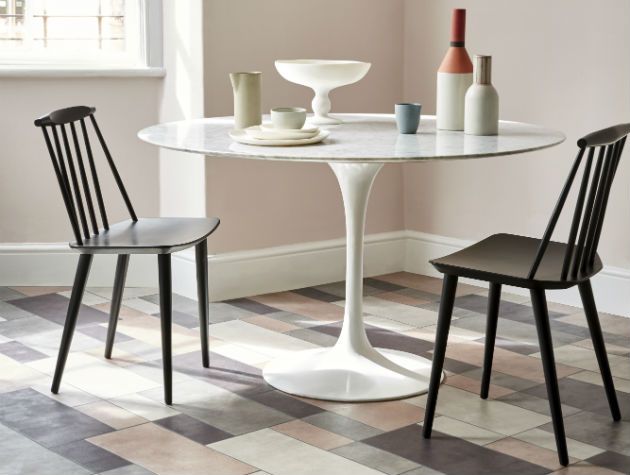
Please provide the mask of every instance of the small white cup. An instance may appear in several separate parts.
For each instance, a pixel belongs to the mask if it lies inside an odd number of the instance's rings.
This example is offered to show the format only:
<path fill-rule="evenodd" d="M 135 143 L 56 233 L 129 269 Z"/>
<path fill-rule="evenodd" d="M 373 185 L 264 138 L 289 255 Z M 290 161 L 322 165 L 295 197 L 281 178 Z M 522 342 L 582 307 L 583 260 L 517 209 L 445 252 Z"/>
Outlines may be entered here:
<path fill-rule="evenodd" d="M 278 129 L 300 129 L 304 126 L 306 119 L 306 109 L 297 107 L 279 107 L 271 109 L 271 121 L 274 127 Z"/>

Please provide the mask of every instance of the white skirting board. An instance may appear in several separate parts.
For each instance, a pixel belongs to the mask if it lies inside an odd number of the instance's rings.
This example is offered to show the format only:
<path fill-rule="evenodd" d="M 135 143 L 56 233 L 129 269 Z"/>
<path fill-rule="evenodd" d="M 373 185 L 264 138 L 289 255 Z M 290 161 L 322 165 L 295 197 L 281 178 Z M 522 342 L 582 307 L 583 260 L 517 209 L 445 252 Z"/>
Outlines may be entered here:
<path fill-rule="evenodd" d="M 345 239 L 311 242 L 209 256 L 210 297 L 215 301 L 281 291 L 343 280 L 345 265 Z M 433 258 L 448 254 L 468 245 L 469 241 L 412 231 L 397 231 L 366 236 L 365 255 L 365 276 L 371 276 L 402 271 L 439 276 L 428 261 Z M 78 256 L 64 244 L 0 244 L 0 285 L 71 285 Z M 596 301 L 601 311 L 630 317 L 630 270 L 607 267 L 592 280 Z M 173 288 L 175 292 L 196 299 L 195 263 L 193 250 L 187 250 L 173 255 Z M 149 255 L 132 256 L 127 281 L 128 286 L 157 286 L 157 264 L 155 256 Z M 88 285 L 93 286 L 112 286 L 116 256 L 95 256 Z M 549 291 L 548 296 L 550 301 L 581 307 L 579 295 L 576 289 L 565 291 Z M 505 291 L 527 295 L 527 291 L 511 287 Z M 483 287 L 483 283 L 463 280 Z"/>

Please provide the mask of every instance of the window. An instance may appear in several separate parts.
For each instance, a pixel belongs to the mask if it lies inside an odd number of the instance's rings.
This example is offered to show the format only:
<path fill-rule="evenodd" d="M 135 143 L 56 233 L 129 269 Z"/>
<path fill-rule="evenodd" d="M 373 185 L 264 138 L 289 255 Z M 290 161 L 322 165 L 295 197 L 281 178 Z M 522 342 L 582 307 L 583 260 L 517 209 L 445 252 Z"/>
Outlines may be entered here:
<path fill-rule="evenodd" d="M 0 0 L 0 66 L 38 66 L 78 68 L 137 68 L 161 65 L 155 64 L 154 57 L 148 49 L 150 39 L 148 18 L 160 21 L 161 17 L 150 11 L 161 3 L 152 0 Z M 161 29 L 161 25 L 151 25 L 155 28 Z"/>

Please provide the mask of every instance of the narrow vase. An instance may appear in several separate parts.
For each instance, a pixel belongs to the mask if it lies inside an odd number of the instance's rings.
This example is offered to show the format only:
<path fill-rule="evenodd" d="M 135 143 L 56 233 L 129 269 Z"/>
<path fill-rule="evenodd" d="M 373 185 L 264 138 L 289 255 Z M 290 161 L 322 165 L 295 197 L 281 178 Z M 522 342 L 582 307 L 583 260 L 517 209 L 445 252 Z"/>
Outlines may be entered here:
<path fill-rule="evenodd" d="M 233 90 L 234 100 L 234 129 L 242 129 L 262 123 L 261 90 L 261 72 L 238 72 L 229 74 Z"/>
<path fill-rule="evenodd" d="M 491 68 L 492 60 L 491 56 L 475 55 L 474 82 L 467 91 L 465 99 L 465 133 L 471 135 L 498 135 L 499 110 L 499 96 L 491 81 Z"/>

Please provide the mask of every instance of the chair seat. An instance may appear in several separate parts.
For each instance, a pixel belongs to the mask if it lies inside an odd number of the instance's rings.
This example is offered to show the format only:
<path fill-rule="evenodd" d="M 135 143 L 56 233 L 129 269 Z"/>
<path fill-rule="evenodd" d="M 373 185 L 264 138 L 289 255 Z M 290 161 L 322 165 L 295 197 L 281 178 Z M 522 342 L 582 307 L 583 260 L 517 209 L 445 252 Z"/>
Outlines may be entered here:
<path fill-rule="evenodd" d="M 567 244 L 551 241 L 534 279 L 527 279 L 540 244 L 542 240 L 533 238 L 509 234 L 496 234 L 453 254 L 431 261 L 435 268 L 442 273 L 486 281 L 527 288 L 563 289 L 571 287 L 590 278 L 602 269 L 601 259 L 596 255 L 594 265 L 584 273 L 578 273 L 576 277 L 570 273 L 566 279 L 561 279 L 561 275 Z"/>
<path fill-rule="evenodd" d="M 166 254 L 182 250 L 197 244 L 207 238 L 218 226 L 220 221 L 215 217 L 209 218 L 140 218 L 135 222 L 128 220 L 111 225 L 109 230 L 101 230 L 99 235 L 94 235 L 89 239 L 84 240 L 81 245 L 76 242 L 70 242 L 70 247 L 84 253 Z"/>

